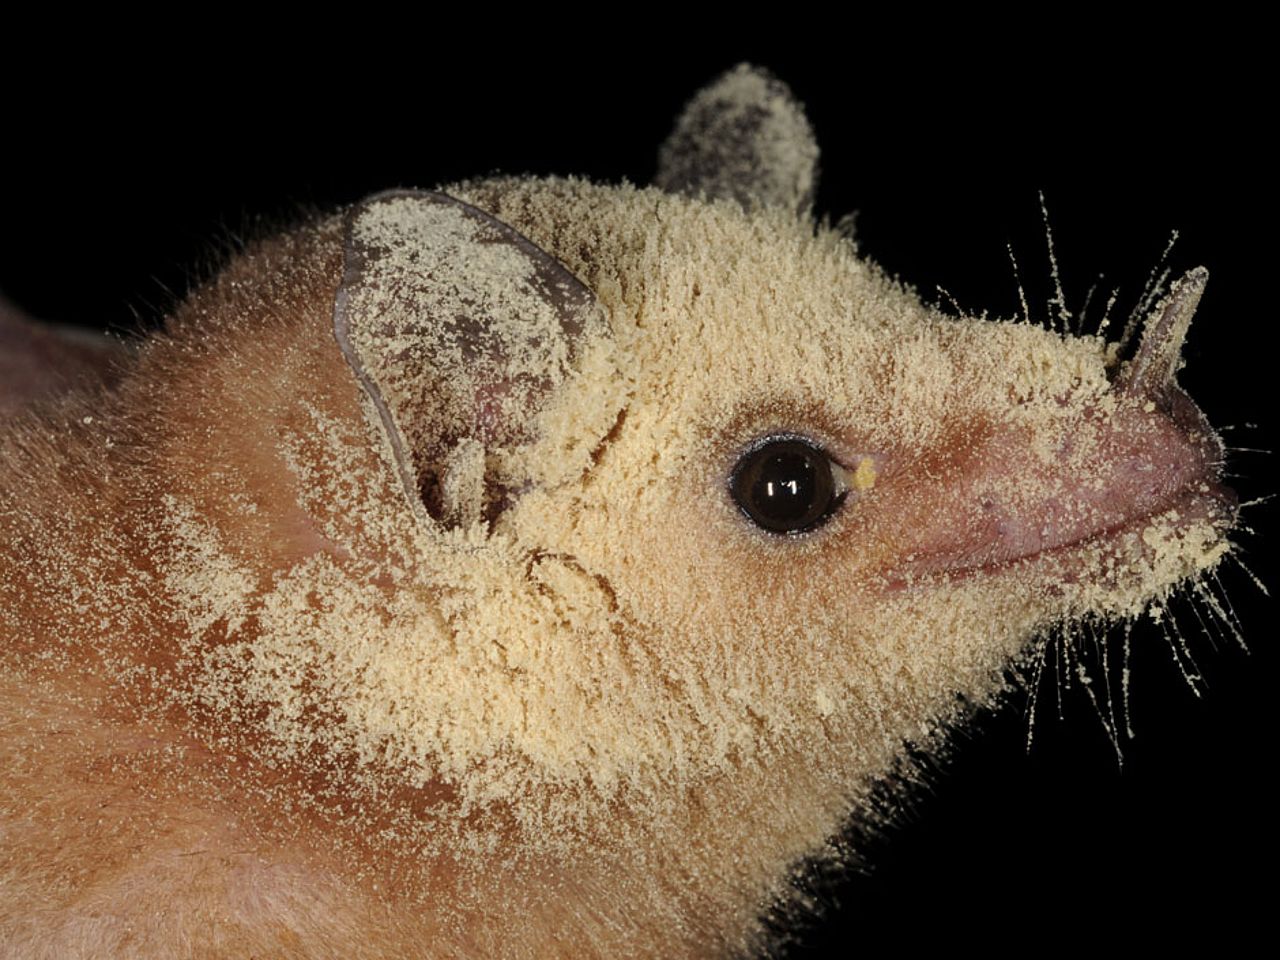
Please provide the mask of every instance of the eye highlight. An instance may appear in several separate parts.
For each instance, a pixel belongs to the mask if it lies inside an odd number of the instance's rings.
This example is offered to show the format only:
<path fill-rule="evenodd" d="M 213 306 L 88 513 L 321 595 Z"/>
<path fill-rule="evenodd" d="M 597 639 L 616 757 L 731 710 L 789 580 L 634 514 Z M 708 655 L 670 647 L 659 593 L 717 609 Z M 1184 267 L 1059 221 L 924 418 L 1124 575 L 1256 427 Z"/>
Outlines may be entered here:
<path fill-rule="evenodd" d="M 844 469 L 835 463 L 821 447 L 800 435 L 785 434 L 764 437 L 752 444 L 736 463 L 729 480 L 730 493 L 742 513 L 753 523 L 767 532 L 783 535 L 800 534 L 816 528 L 828 521 L 844 500 L 848 492 Z"/>

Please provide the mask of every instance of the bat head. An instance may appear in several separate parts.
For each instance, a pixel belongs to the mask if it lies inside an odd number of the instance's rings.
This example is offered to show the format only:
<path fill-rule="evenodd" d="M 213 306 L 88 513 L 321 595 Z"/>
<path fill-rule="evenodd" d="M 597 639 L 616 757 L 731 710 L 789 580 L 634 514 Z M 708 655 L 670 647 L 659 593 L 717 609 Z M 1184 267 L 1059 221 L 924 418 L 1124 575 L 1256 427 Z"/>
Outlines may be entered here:
<path fill-rule="evenodd" d="M 1065 621 L 1125 619 L 1222 559 L 1235 507 L 1217 481 L 1219 441 L 1174 382 L 1183 337 L 1205 279 L 1194 270 L 1150 313 L 1136 351 L 1027 324 L 945 316 L 861 258 L 846 235 L 814 223 L 809 210 L 817 152 L 800 109 L 771 77 L 738 69 L 692 102 L 666 147 L 655 187 L 602 186 L 574 180 L 496 179 L 374 196 L 307 235 L 255 255 L 280 277 L 248 298 L 236 266 L 190 307 L 246 334 L 212 359 L 224 372 L 217 395 L 189 399 L 247 426 L 201 456 L 240 465 L 167 500 L 165 585 L 187 628 L 188 700 L 258 734 L 275 759 L 311 766 L 348 793 L 407 789 L 421 846 L 451 834 L 423 808 L 462 810 L 447 821 L 474 839 L 490 821 L 521 835 L 524 850 L 569 849 L 584 836 L 636 836 L 678 822 L 699 845 L 768 833 L 759 856 L 776 865 L 814 851 L 907 742 L 927 743 L 968 704 L 989 702 L 1028 640 Z"/>

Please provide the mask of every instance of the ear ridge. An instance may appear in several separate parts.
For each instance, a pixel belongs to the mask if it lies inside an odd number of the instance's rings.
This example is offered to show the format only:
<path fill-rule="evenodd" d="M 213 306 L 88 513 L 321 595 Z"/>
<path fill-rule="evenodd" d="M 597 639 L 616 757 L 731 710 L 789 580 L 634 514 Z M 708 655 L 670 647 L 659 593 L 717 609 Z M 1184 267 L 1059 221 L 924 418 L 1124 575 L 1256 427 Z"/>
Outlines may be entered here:
<path fill-rule="evenodd" d="M 778 206 L 804 213 L 811 207 L 817 186 L 818 145 L 804 110 L 786 85 L 765 70 L 743 62 L 697 93 L 686 105 L 673 130 L 659 151 L 659 167 L 653 183 L 666 191 L 710 198 L 736 200 L 748 209 L 758 205 Z"/>
<path fill-rule="evenodd" d="M 536 440 L 539 416 L 574 372 L 590 340 L 608 336 L 608 327 L 594 295 L 560 262 L 511 227 L 479 209 L 440 192 L 397 190 L 371 196 L 350 209 L 345 222 L 343 278 L 334 303 L 334 337 L 377 414 L 411 507 L 445 526 L 467 525 L 488 516 L 530 482 L 530 477 L 484 476 L 484 468 L 520 461 L 508 454 Z"/>

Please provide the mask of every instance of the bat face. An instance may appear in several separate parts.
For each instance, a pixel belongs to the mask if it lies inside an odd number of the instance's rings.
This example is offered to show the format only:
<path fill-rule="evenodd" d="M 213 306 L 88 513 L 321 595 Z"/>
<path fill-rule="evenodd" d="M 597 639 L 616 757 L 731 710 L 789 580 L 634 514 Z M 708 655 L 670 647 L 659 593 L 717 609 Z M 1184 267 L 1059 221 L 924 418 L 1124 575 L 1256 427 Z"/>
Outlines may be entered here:
<path fill-rule="evenodd" d="M 315 376 L 286 378 L 287 392 L 264 400 L 259 363 L 231 347 L 211 363 L 241 373 L 198 378 L 200 417 L 244 424 L 233 451 L 203 448 L 191 423 L 172 428 L 182 457 L 228 465 L 215 475 L 175 460 L 159 523 L 171 533 L 157 569 L 178 610 L 186 703 L 213 709 L 206 718 L 242 751 L 293 764 L 320 752 L 333 794 L 415 836 L 414 850 L 438 856 L 493 829 L 493 841 L 518 835 L 512 860 L 697 830 L 711 852 L 745 840 L 686 822 L 689 797 L 750 811 L 740 826 L 759 844 L 771 821 L 770 870 L 821 848 L 868 777 L 887 771 L 903 740 L 926 737 L 954 712 L 957 694 L 981 703 L 1003 687 L 1002 670 L 1036 632 L 1067 617 L 1125 615 L 1221 558 L 1231 511 L 1210 488 L 1216 451 L 1142 396 L 1128 397 L 1113 382 L 1100 341 L 1066 339 L 1036 326 L 951 320 L 929 311 L 856 258 L 847 242 L 786 214 L 758 214 L 636 190 L 506 181 L 457 190 L 559 257 L 598 296 L 607 323 L 587 332 L 580 369 L 556 388 L 530 438 L 486 451 L 480 472 L 503 474 L 503 508 L 453 523 L 419 513 L 399 483 L 379 418 L 361 411 L 361 396 L 328 329 L 335 284 L 331 269 L 281 328 L 284 343 L 265 352 Z M 761 481 L 740 480 L 747 469 L 781 470 L 779 485 L 826 470 L 829 498 L 787 529 L 769 529 Z M 442 799 L 429 817 L 368 798 L 404 785 Z M 285 291 L 310 268 L 281 264 Z M 402 418 L 412 419 L 422 393 L 409 390 Z M 430 428 L 404 427 L 423 444 Z M 252 308 L 223 304 L 232 319 Z M 485 811 L 480 825 L 457 810 Z M 621 803 L 630 818 L 606 818 Z"/>
<path fill-rule="evenodd" d="M 535 862 L 625 885 L 646 904 L 672 897 L 655 878 L 681 868 L 702 879 L 697 915 L 713 903 L 727 919 L 690 938 L 697 944 L 749 943 L 754 916 L 799 857 L 819 853 L 871 777 L 888 769 L 904 740 L 926 741 L 957 712 L 956 695 L 982 703 L 1001 689 L 1003 668 L 1037 631 L 1068 618 L 1133 616 L 1171 587 L 1216 565 L 1234 512 L 1215 483 L 1216 443 L 1170 381 L 1192 278 L 1158 310 L 1135 357 L 1122 367 L 1099 340 L 1064 338 L 1035 326 L 945 319 L 858 259 L 848 242 L 781 207 L 754 210 L 649 191 L 550 181 L 466 183 L 446 193 L 507 225 L 566 268 L 592 296 L 593 319 L 570 325 L 557 314 L 524 340 L 458 337 L 467 378 L 451 377 L 435 346 L 384 347 L 441 321 L 398 292 L 376 246 L 360 247 L 361 216 L 380 217 L 377 199 L 236 264 L 176 318 L 172 339 L 150 346 L 120 408 L 137 410 L 162 380 L 170 402 L 143 431 L 108 417 L 97 441 L 123 429 L 132 449 L 148 448 L 147 497 L 123 509 L 135 534 L 119 562 L 149 574 L 151 630 L 106 652 L 117 677 L 143 669 L 168 692 L 138 691 L 246 767 L 244 803 L 293 804 L 340 832 L 362 836 L 371 872 L 393 863 L 423 891 L 489 890 L 477 873 L 522 877 Z M 366 329 L 368 298 L 386 291 L 411 307 L 389 332 Z M 351 320 L 356 363 L 334 336 L 335 315 Z M 396 217 L 417 230 L 420 201 L 405 197 Z M 134 595 L 107 609 L 121 620 L 138 612 Z M 438 876 L 445 860 L 466 877 L 449 885 Z"/>

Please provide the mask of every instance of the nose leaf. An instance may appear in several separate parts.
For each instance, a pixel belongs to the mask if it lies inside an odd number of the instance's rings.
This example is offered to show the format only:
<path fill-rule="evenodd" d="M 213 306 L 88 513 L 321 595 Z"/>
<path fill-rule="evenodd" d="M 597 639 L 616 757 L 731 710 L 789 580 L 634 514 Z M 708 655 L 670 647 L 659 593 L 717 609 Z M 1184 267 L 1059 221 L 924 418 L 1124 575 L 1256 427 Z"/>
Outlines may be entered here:
<path fill-rule="evenodd" d="M 1115 390 L 1122 395 L 1147 398 L 1162 403 L 1166 401 L 1173 387 L 1175 374 L 1182 364 L 1182 347 L 1193 316 L 1208 278 L 1208 270 L 1197 266 L 1177 281 L 1170 293 L 1158 306 L 1145 325 L 1140 343 L 1134 355 L 1118 374 L 1115 383 Z"/>

